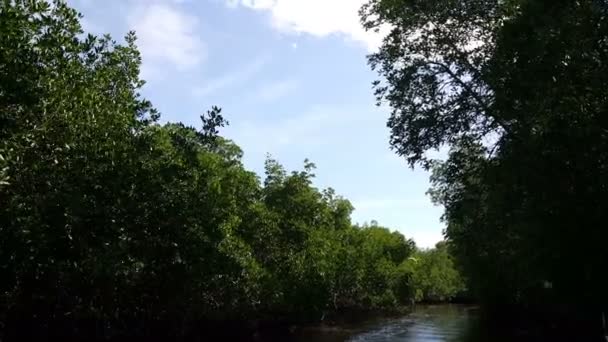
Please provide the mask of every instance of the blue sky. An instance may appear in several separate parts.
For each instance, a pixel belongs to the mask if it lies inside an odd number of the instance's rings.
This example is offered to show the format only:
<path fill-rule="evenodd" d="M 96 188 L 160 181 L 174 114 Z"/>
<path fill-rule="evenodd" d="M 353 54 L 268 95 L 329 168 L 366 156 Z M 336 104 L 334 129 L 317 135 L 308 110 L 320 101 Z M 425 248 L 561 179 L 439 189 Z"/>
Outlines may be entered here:
<path fill-rule="evenodd" d="M 356 222 L 376 220 L 381 224 L 400 231 L 423 247 L 430 247 L 440 240 L 443 224 L 439 221 L 442 209 L 432 205 L 425 193 L 429 186 L 427 173 L 421 170 L 412 170 L 389 149 L 387 121 L 389 109 L 376 107 L 370 83 L 377 77 L 367 66 L 366 55 L 378 47 L 381 35 L 364 31 L 359 24 L 357 10 L 364 0 L 70 0 L 71 4 L 84 14 L 85 30 L 96 33 L 110 33 L 117 39 L 132 29 L 137 31 L 143 58 L 142 77 L 148 81 L 144 93 L 162 113 L 162 121 L 180 121 L 198 127 L 200 114 L 212 105 L 220 106 L 231 123 L 222 133 L 237 142 L 245 152 L 244 162 L 247 167 L 261 174 L 266 153 L 270 154 L 288 169 L 300 169 L 306 157 L 317 164 L 316 186 L 333 188 L 352 202 L 356 209 L 352 218 Z"/>

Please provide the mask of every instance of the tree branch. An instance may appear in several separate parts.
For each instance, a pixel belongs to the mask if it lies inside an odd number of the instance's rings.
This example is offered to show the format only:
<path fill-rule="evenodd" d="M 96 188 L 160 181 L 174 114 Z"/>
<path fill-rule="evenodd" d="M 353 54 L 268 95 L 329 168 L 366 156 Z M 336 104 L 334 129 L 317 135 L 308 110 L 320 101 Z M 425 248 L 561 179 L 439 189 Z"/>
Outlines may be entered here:
<path fill-rule="evenodd" d="M 468 84 L 463 81 L 445 64 L 440 62 L 432 61 L 428 61 L 427 64 L 430 65 L 434 65 L 440 67 L 458 84 L 476 101 L 480 109 L 493 119 L 503 130 L 509 134 L 510 130 L 506 124 L 491 114 L 490 108 L 485 102 Z"/>

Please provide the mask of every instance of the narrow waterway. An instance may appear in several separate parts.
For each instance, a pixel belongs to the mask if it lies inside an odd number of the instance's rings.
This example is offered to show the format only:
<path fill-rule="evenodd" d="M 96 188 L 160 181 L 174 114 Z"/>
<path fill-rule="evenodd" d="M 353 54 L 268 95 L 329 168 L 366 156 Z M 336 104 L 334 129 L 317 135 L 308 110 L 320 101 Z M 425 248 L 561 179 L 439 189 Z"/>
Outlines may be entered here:
<path fill-rule="evenodd" d="M 476 342 L 487 341 L 488 336 L 484 334 L 481 328 L 478 311 L 475 307 L 458 305 L 430 305 L 428 306 L 417 306 L 413 312 L 405 317 L 376 320 L 352 326 L 336 327 L 304 333 L 294 339 L 296 341 L 314 341 L 327 342 L 350 341 L 356 342 L 365 341 L 376 341 L 381 342 L 385 341 L 412 342 Z"/>
<path fill-rule="evenodd" d="M 367 327 L 367 331 L 361 332 L 349 338 L 350 341 L 391 341 L 414 342 L 474 342 L 481 341 L 481 335 L 478 313 L 476 308 L 456 305 L 439 305 L 437 306 L 418 306 L 413 313 L 403 318 L 388 320 L 377 326 Z"/>

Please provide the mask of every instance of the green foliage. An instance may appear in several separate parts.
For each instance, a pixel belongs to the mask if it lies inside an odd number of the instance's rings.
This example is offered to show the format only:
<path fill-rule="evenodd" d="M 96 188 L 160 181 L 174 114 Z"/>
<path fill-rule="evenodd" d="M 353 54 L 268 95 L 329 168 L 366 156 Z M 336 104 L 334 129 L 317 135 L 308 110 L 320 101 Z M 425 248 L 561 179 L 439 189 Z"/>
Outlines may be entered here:
<path fill-rule="evenodd" d="M 588 310 L 607 310 L 608 298 L 605 289 L 608 252 L 604 245 L 608 238 L 605 204 L 608 200 L 607 107 L 608 61 L 608 7 L 605 1 L 450 1 L 370 0 L 362 11 L 363 22 L 369 29 L 387 25 L 392 31 L 378 52 L 370 56 L 369 62 L 383 78 L 375 84 L 378 100 L 388 102 L 393 109 L 389 122 L 393 147 L 413 165 L 417 163 L 433 168 L 431 193 L 435 201 L 445 207 L 446 235 L 472 290 L 487 304 L 556 304 Z M 449 158 L 444 163 L 432 162 L 425 155 L 426 150 L 449 146 Z"/>
<path fill-rule="evenodd" d="M 405 266 L 411 274 L 410 283 L 416 301 L 437 302 L 441 302 L 448 301 L 465 291 L 464 282 L 455 266 L 453 259 L 448 250 L 446 242 L 439 242 L 434 249 L 418 251 L 415 255 L 407 260 Z"/>
<path fill-rule="evenodd" d="M 364 292 L 367 293 L 367 300 L 373 307 L 381 307 L 387 303 L 400 304 L 406 304 L 409 300 L 409 291 L 403 291 L 403 286 L 407 281 L 407 275 L 401 271 L 400 266 L 415 250 L 415 246 L 412 240 L 406 240 L 404 236 L 395 232 L 392 233 L 386 228 L 375 225 L 361 228 L 360 232 L 363 236 L 360 248 L 360 256 L 361 262 L 364 266 L 364 271 L 361 279 Z M 399 298 L 396 294 L 400 294 Z"/>

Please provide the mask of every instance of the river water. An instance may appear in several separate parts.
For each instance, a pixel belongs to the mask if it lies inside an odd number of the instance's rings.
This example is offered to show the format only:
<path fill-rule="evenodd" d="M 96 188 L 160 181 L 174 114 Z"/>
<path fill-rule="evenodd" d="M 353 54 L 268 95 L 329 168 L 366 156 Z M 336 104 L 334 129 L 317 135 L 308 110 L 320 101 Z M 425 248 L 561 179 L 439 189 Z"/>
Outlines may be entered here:
<path fill-rule="evenodd" d="M 412 314 L 402 318 L 383 321 L 380 326 L 367 326 L 366 331 L 358 333 L 346 340 L 353 341 L 390 341 L 413 342 L 474 342 L 481 341 L 481 334 L 478 313 L 476 308 L 453 305 L 442 305 L 438 306 L 418 306 Z"/>
<path fill-rule="evenodd" d="M 417 306 L 411 314 L 401 318 L 381 319 L 353 326 L 336 327 L 303 333 L 293 341 L 311 341 L 328 342 L 349 341 L 358 342 L 362 341 L 381 342 L 387 341 L 406 342 L 475 342 L 488 341 L 488 337 L 493 341 L 498 340 L 486 335 L 481 328 L 478 311 L 475 307 L 456 305 L 437 305 L 433 306 Z"/>

